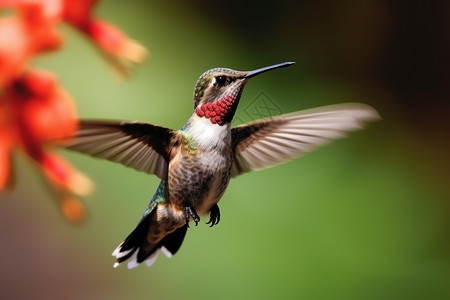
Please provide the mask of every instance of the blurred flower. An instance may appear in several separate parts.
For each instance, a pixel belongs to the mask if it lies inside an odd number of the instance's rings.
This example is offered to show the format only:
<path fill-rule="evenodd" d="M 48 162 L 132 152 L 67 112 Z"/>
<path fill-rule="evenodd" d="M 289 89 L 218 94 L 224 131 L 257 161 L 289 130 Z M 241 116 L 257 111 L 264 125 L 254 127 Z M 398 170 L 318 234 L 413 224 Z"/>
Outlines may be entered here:
<path fill-rule="evenodd" d="M 36 23 L 27 21 L 21 18 L 16 17 L 0 18 L 0 87 L 10 83 L 21 74 L 26 67 L 28 62 L 36 53 L 53 49 L 57 49 L 61 43 L 61 38 L 59 34 L 50 27 L 46 30 L 42 31 Z"/>
<path fill-rule="evenodd" d="M 19 148 L 36 163 L 57 197 L 63 214 L 71 221 L 80 221 L 85 215 L 84 208 L 77 196 L 87 195 L 94 187 L 89 179 L 75 169 L 63 158 L 54 152 L 55 140 L 63 140 L 75 135 L 78 125 L 75 107 L 71 98 L 58 84 L 54 76 L 42 71 L 29 71 L 28 62 L 37 54 L 42 52 L 56 50 L 62 46 L 63 38 L 57 30 L 57 25 L 64 21 L 86 34 L 100 50 L 108 62 L 123 76 L 128 76 L 134 64 L 142 62 L 147 54 L 146 49 L 135 41 L 131 40 L 116 27 L 95 17 L 93 11 L 98 0 L 0 0 L 0 8 L 11 8 L 17 15 L 0 18 L 0 192 L 12 183 L 12 172 L 11 159 L 13 151 Z"/>
<path fill-rule="evenodd" d="M 57 49 L 62 43 L 62 38 L 56 30 L 56 25 L 62 21 L 66 22 L 86 34 L 99 49 L 103 56 L 122 77 L 128 77 L 135 64 L 143 63 L 148 54 L 146 48 L 128 37 L 118 28 L 96 17 L 93 11 L 99 0 L 0 0 L 0 7 L 8 7 L 16 9 L 20 14 L 21 18 L 11 18 L 16 24 L 7 26 L 10 31 L 0 32 L 0 47 L 2 42 L 15 42 L 23 52 L 21 57 L 17 56 L 17 62 L 10 62 L 18 68 L 20 64 L 27 60 L 36 52 Z M 4 73 L 2 63 L 2 54 L 0 49 L 0 72 Z M 2 83 L 2 74 L 0 74 L 0 86 Z M 5 24 L 0 24 L 0 28 Z"/>
<path fill-rule="evenodd" d="M 71 97 L 59 87 L 54 77 L 48 73 L 41 71 L 30 71 L 19 78 L 12 84 L 7 86 L 0 99 L 0 189 L 4 188 L 10 179 L 10 164 L 11 152 L 16 148 L 22 149 L 29 157 L 35 161 L 58 196 L 63 213 L 70 221 L 80 221 L 84 215 L 84 211 L 80 202 L 76 199 L 76 195 L 82 196 L 88 194 L 92 189 L 93 185 L 89 179 L 77 171 L 65 160 L 52 150 L 52 146 L 56 145 L 53 141 L 76 134 L 77 126 L 76 112 Z"/>
<path fill-rule="evenodd" d="M 98 0 L 80 0 L 76 1 L 70 0 L 64 0 L 64 20 L 89 36 L 97 46 L 106 59 L 116 70 L 120 75 L 126 77 L 130 75 L 131 68 L 136 64 L 141 63 L 147 56 L 147 51 L 145 47 L 130 39 L 116 27 L 106 22 L 95 17 L 93 13 L 94 6 L 97 4 Z"/>

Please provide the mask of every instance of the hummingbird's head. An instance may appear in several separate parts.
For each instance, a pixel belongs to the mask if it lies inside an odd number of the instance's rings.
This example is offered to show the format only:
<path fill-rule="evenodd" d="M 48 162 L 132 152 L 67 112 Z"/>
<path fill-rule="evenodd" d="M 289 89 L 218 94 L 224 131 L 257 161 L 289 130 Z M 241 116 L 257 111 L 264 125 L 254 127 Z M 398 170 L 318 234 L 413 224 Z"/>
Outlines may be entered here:
<path fill-rule="evenodd" d="M 233 118 L 243 90 L 248 81 L 255 76 L 269 70 L 288 66 L 294 64 L 292 61 L 270 66 L 252 71 L 240 71 L 224 68 L 215 68 L 207 71 L 201 75 L 196 84 L 194 91 L 194 110 L 198 117 L 204 117 L 210 119 L 211 123 L 221 125 L 231 122 Z"/>

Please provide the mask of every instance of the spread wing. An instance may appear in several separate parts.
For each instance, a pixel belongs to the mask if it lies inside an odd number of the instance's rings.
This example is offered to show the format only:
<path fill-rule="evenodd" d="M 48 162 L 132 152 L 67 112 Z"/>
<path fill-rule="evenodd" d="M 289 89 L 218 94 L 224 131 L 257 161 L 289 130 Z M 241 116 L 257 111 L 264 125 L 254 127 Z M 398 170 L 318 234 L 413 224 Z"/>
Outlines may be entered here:
<path fill-rule="evenodd" d="M 80 127 L 76 135 L 66 146 L 66 148 L 96 157 L 107 159 L 150 174 L 154 174 L 163 180 L 167 180 L 168 164 L 170 160 L 170 152 L 177 135 L 177 131 L 167 128 L 146 123 L 132 122 L 87 121 L 81 120 Z"/>
<path fill-rule="evenodd" d="M 343 137 L 350 131 L 362 129 L 364 123 L 379 119 L 379 115 L 372 107 L 362 104 L 343 104 L 322 107 L 316 109 L 306 110 L 271 118 L 262 119 L 232 128 L 232 145 L 234 153 L 234 161 L 232 169 L 232 177 L 245 172 L 271 167 L 288 161 L 314 149 L 335 139 Z"/>

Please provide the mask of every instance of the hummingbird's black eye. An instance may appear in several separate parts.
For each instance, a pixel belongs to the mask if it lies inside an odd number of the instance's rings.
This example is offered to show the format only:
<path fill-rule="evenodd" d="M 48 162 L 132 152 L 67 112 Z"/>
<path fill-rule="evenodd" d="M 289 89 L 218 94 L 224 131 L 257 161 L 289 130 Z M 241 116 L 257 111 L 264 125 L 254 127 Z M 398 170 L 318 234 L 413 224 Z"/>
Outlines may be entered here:
<path fill-rule="evenodd" d="M 226 81 L 227 81 L 227 77 L 225 76 L 217 76 L 216 78 L 215 76 L 215 81 L 218 85 L 222 86 L 225 85 Z"/>

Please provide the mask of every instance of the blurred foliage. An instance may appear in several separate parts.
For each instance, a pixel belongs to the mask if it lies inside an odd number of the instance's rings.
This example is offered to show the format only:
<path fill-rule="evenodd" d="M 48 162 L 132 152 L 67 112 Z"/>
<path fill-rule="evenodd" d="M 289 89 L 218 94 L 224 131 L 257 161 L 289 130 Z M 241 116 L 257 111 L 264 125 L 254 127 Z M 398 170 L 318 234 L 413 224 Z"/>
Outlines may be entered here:
<path fill-rule="evenodd" d="M 265 74 L 250 82 L 246 88 L 237 115 L 258 93 L 263 90 L 285 113 L 332 103 L 362 102 L 375 106 L 384 120 L 288 164 L 234 178 L 220 204 L 223 217 L 220 225 L 211 229 L 203 224 L 190 229 L 179 253 L 170 259 L 160 256 L 152 269 L 142 266 L 136 269 L 112 268 L 114 260 L 109 254 L 135 226 L 158 184 L 158 179 L 112 163 L 64 151 L 65 155 L 97 183 L 97 191 L 87 204 L 90 215 L 84 224 L 72 227 L 61 218 L 55 206 L 42 200 L 51 199 L 41 188 L 38 174 L 20 158 L 16 160 L 18 181 L 15 190 L 2 196 L 0 215 L 1 240 L 0 289 L 4 298 L 125 299 L 232 299 L 448 299 L 450 295 L 450 194 L 448 183 L 450 165 L 449 120 L 450 3 L 437 1 L 331 1 L 282 1 L 249 5 L 236 1 L 218 3 L 164 1 L 156 3 L 140 0 L 131 5 L 125 1 L 111 0 L 101 2 L 99 12 L 150 49 L 150 57 L 129 82 L 121 82 L 112 76 L 108 66 L 89 50 L 92 46 L 71 29 L 63 28 L 69 38 L 63 51 L 36 59 L 34 65 L 53 71 L 76 100 L 81 117 L 145 121 L 180 129 L 191 113 L 193 87 L 199 75 L 207 69 L 220 66 L 248 70 L 284 61 L 297 61 L 295 66 Z"/>

